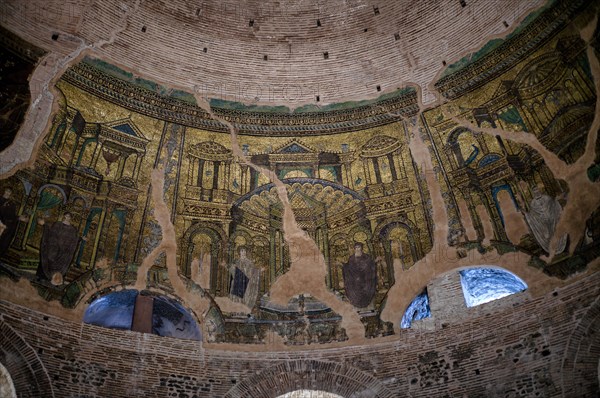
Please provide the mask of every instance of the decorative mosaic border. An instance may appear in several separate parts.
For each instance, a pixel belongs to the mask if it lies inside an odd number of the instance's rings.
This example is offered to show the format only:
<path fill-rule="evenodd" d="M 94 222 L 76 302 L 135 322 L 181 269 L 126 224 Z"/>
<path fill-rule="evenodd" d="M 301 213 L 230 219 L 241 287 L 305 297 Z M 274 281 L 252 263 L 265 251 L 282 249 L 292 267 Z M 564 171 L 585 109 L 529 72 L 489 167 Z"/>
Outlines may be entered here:
<path fill-rule="evenodd" d="M 213 112 L 219 117 L 235 125 L 241 134 L 256 136 L 318 136 L 356 131 L 388 124 L 403 118 L 414 117 L 418 112 L 417 91 L 412 89 L 393 98 L 377 101 L 372 104 L 341 110 L 318 112 L 292 113 L 254 112 L 213 107 Z M 85 62 L 81 62 L 66 71 L 61 79 L 92 94 L 123 107 L 148 116 L 187 126 L 218 132 L 228 132 L 227 126 L 217 121 L 201 108 L 194 104 L 175 98 L 165 96 L 112 76 Z"/>
<path fill-rule="evenodd" d="M 593 3 L 585 0 L 558 0 L 524 28 L 522 32 L 507 40 L 489 53 L 481 58 L 449 75 L 443 77 L 435 83 L 435 87 L 445 98 L 454 99 L 478 88 L 496 78 L 516 64 L 524 59 L 551 39 L 571 21 L 572 17 L 584 8 Z"/>

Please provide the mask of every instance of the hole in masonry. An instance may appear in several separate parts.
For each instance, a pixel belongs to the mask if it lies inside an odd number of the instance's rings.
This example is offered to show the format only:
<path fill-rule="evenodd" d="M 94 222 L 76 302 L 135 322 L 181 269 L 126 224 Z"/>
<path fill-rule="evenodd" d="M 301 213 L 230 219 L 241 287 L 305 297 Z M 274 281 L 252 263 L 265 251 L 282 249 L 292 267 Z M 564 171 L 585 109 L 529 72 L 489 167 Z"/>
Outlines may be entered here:
<path fill-rule="evenodd" d="M 53 41 L 57 41 L 59 37 L 59 34 L 55 33 L 51 35 L 51 37 Z"/>

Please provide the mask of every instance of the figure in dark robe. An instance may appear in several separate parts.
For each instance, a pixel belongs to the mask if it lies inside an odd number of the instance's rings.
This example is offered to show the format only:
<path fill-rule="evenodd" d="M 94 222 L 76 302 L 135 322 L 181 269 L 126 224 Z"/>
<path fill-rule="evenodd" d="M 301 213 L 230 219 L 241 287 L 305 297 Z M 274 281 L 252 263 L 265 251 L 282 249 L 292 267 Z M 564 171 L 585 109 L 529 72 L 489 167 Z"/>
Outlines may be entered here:
<path fill-rule="evenodd" d="M 377 268 L 374 260 L 367 254 L 363 253 L 363 244 L 359 242 L 354 245 L 355 253 L 349 257 L 348 263 L 344 264 L 342 269 L 344 282 L 345 293 L 351 304 L 358 308 L 364 308 L 369 306 L 373 300 L 376 292 L 377 282 Z"/>
<path fill-rule="evenodd" d="M 44 225 L 44 229 L 42 237 L 40 255 L 40 264 L 37 270 L 37 277 L 41 280 L 52 280 L 54 284 L 62 284 L 55 282 L 57 273 L 60 274 L 59 281 L 62 281 L 62 277 L 66 274 L 76 251 L 79 241 L 77 229 L 71 223 L 71 214 L 67 212 L 63 216 L 63 220 L 55 222 L 50 226 Z"/>
<path fill-rule="evenodd" d="M 260 271 L 246 255 L 246 248 L 242 246 L 239 250 L 239 259 L 232 264 L 229 269 L 231 282 L 229 294 L 231 300 L 245 304 L 248 308 L 252 309 L 255 305 L 259 290 Z"/>
<path fill-rule="evenodd" d="M 0 196 L 0 255 L 4 255 L 8 250 L 17 228 L 18 223 L 18 219 L 16 205 L 11 199 L 12 191 L 10 188 L 6 188 L 1 198 Z"/>

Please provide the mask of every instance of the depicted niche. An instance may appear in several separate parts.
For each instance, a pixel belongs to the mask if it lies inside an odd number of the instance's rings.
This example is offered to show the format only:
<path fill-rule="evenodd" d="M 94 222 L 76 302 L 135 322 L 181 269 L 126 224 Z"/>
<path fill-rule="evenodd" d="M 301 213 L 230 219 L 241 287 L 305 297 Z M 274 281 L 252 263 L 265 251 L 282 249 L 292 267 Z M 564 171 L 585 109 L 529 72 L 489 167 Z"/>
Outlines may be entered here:
<path fill-rule="evenodd" d="M 499 268 L 487 268 L 479 267 L 477 268 L 471 268 L 459 271 L 464 296 L 467 307 L 472 307 L 505 297 L 513 294 L 521 292 L 527 289 L 527 284 L 517 276 L 510 272 Z"/>
<path fill-rule="evenodd" d="M 202 340 L 202 335 L 200 329 L 193 315 L 178 302 L 170 297 L 149 294 L 147 291 L 140 294 L 137 290 L 129 289 L 107 294 L 92 301 L 86 310 L 83 320 L 86 323 L 109 328 L 149 332 L 161 336 L 195 340 Z"/>
<path fill-rule="evenodd" d="M 419 320 L 426 318 L 431 317 L 431 310 L 429 304 L 429 297 L 427 292 L 427 288 L 425 288 L 422 293 L 416 296 L 407 308 L 402 318 L 400 323 L 400 327 L 405 329 L 410 328 L 413 322 Z"/>

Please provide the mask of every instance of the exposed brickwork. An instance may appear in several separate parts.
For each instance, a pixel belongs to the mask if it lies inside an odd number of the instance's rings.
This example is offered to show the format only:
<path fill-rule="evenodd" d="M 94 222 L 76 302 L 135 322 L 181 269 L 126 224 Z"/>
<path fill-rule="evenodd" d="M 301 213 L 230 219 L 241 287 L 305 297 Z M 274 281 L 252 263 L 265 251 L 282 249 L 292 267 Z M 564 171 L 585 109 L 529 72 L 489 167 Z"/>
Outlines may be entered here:
<path fill-rule="evenodd" d="M 578 393 L 582 396 L 591 396 L 600 390 L 598 370 L 600 358 L 600 299 L 597 295 L 594 302 L 571 335 L 564 357 L 562 365 L 562 385 L 563 391 L 573 391 Z"/>
<path fill-rule="evenodd" d="M 54 397 L 54 392 L 45 368 L 37 354 L 29 344 L 23 340 L 13 328 L 0 317 L 0 361 L 5 367 L 11 376 L 18 397 L 22 398 L 37 397 Z M 4 313 L 0 310 L 0 315 Z"/>
<path fill-rule="evenodd" d="M 435 396 L 510 397 L 594 396 L 598 389 L 596 373 L 600 355 L 598 329 L 599 310 L 597 304 L 600 275 L 594 274 L 544 297 L 532 299 L 524 293 L 465 310 L 467 316 L 462 319 L 447 318 L 432 330 L 404 330 L 392 341 L 367 345 L 306 351 L 270 352 L 230 352 L 204 349 L 201 343 L 79 324 L 44 315 L 6 302 L 0 302 L 0 310 L 6 323 L 2 325 L 3 347 L 15 347 L 26 342 L 40 358 L 48 372 L 56 397 L 122 397 L 145 396 L 170 397 L 275 397 L 285 392 L 300 388 L 324 390 L 347 396 L 362 391 L 364 396 L 398 396 L 431 397 Z M 12 367 L 11 374 L 19 391 L 26 391 L 18 369 Z M 5 333 L 13 328 L 22 338 L 15 333 Z"/>
<path fill-rule="evenodd" d="M 91 43 L 109 40 L 112 31 L 120 30 L 113 44 L 96 48 L 96 55 L 133 69 L 143 76 L 175 86 L 194 86 L 202 94 L 250 103 L 254 101 L 297 104 L 315 101 L 318 94 L 321 103 L 338 102 L 348 98 L 358 99 L 373 98 L 383 92 L 396 89 L 401 75 L 420 85 L 430 101 L 435 98 L 427 87 L 439 70 L 463 56 L 465 49 L 479 48 L 487 37 L 504 32 L 533 7 L 544 4 L 539 0 L 472 1 L 462 8 L 458 1 L 417 1 L 410 3 L 389 1 L 378 5 L 378 14 L 373 13 L 373 3 L 363 0 L 350 2 L 338 0 L 321 3 L 303 1 L 289 5 L 271 1 L 257 3 L 206 1 L 195 6 L 185 1 L 157 2 L 141 2 L 136 9 L 133 2 L 72 0 L 67 2 L 10 0 L 4 8 L 2 22 L 21 36 L 44 48 L 64 52 L 79 42 L 63 35 L 52 41 L 52 35 L 59 31 L 72 33 Z"/>

